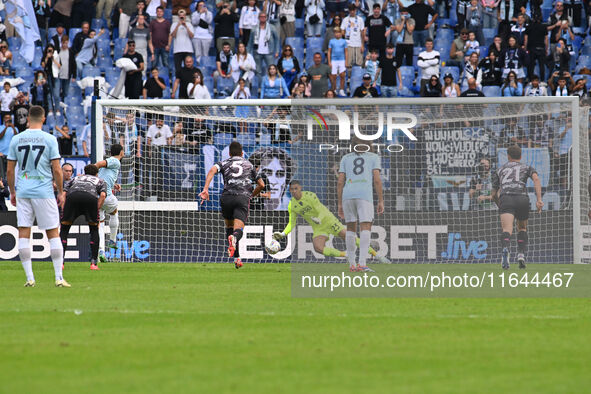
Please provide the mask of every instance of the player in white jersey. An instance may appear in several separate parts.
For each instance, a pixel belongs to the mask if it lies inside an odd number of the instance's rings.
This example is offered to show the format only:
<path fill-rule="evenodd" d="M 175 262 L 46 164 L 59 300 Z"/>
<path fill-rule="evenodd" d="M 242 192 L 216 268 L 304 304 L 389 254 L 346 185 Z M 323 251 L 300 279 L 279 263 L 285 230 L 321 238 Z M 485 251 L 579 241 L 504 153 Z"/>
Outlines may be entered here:
<path fill-rule="evenodd" d="M 340 163 L 337 189 L 338 199 L 338 215 L 345 220 L 347 228 L 346 239 L 346 252 L 351 271 L 372 271 L 366 264 L 370 243 L 372 222 L 374 217 L 373 188 L 374 185 L 378 196 L 377 214 L 381 214 L 384 210 L 384 202 L 380 175 L 381 167 L 381 160 L 377 154 L 370 152 L 358 153 L 354 152 L 346 155 L 342 158 Z M 357 221 L 360 225 L 359 264 L 355 265 Z M 364 146 L 364 142 L 355 138 L 351 145 L 360 147 Z"/>
<path fill-rule="evenodd" d="M 100 213 L 99 236 L 100 237 L 99 244 L 100 244 L 99 259 L 102 262 L 106 261 L 104 250 L 105 241 L 104 228 L 105 214 L 109 214 L 110 239 L 107 246 L 110 250 L 116 248 L 116 239 L 118 232 L 119 221 L 118 216 L 118 201 L 114 193 L 120 191 L 120 185 L 116 183 L 118 178 L 121 165 L 121 160 L 124 156 L 124 150 L 121 144 L 113 144 L 110 150 L 111 156 L 94 164 L 99 168 L 98 176 L 105 181 L 107 188 L 107 196 L 104 203 L 99 212 Z M 91 269 L 97 269 L 98 267 L 91 267 Z"/>
<path fill-rule="evenodd" d="M 63 253 L 62 243 L 59 234 L 59 216 L 58 205 L 63 206 L 64 201 L 62 175 L 57 141 L 55 137 L 43 131 L 42 127 L 45 120 L 45 113 L 43 108 L 39 106 L 32 106 L 29 111 L 28 120 L 29 128 L 23 132 L 14 136 L 10 143 L 8 158 L 7 175 L 11 196 L 11 202 L 17 209 L 17 220 L 19 231 L 19 238 L 18 245 L 20 258 L 27 277 L 25 287 L 35 287 L 35 280 L 32 267 L 30 239 L 31 229 L 36 218 L 39 229 L 46 231 L 50 246 L 50 253 L 55 273 L 55 286 L 60 287 L 71 287 L 69 283 L 64 280 L 62 275 Z M 57 203 L 54 195 L 53 183 L 54 181 L 58 191 Z"/>

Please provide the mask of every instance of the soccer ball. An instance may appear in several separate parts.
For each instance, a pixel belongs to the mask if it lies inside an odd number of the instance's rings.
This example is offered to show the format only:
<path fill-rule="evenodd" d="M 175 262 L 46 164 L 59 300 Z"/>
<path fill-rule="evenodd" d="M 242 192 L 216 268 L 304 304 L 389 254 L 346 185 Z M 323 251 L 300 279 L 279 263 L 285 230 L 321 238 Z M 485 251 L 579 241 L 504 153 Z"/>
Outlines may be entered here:
<path fill-rule="evenodd" d="M 268 242 L 265 246 L 265 250 L 270 254 L 273 255 L 280 251 L 281 247 L 280 243 L 276 240 L 272 239 L 272 240 Z"/>

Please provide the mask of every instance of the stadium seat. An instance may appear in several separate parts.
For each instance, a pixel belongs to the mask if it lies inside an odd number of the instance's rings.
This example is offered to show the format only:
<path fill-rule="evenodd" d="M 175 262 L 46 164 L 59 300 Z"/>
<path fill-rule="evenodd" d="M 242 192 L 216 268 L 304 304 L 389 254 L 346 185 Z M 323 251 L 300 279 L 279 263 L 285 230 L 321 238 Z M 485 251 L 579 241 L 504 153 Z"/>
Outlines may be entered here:
<path fill-rule="evenodd" d="M 214 82 L 212 77 L 204 76 L 204 84 L 207 88 L 209 92 L 212 97 L 214 96 Z"/>
<path fill-rule="evenodd" d="M 294 49 L 294 53 L 296 50 L 301 50 L 303 55 L 304 43 L 304 39 L 301 37 L 287 37 L 284 44 L 289 45 Z"/>
<path fill-rule="evenodd" d="M 172 9 L 168 8 L 165 8 L 164 11 L 164 18 L 168 20 L 168 21 L 172 23 Z"/>
<path fill-rule="evenodd" d="M 247 132 L 256 136 L 259 132 L 259 124 L 255 123 L 249 123 L 247 126 Z"/>
<path fill-rule="evenodd" d="M 19 49 L 21 45 L 21 41 L 19 37 L 8 37 L 7 40 L 9 47 L 11 51 L 15 51 Z"/>
<path fill-rule="evenodd" d="M 105 71 L 105 79 L 111 86 L 115 86 L 117 82 L 120 77 L 120 69 L 116 67 L 110 67 L 112 68 L 107 68 Z"/>
<path fill-rule="evenodd" d="M 549 19 L 550 15 L 553 11 L 553 7 L 547 7 L 543 6 L 542 8 L 541 6 L 542 15 L 542 19 L 543 21 L 547 21 Z"/>
<path fill-rule="evenodd" d="M 237 141 L 241 143 L 244 146 L 255 146 L 256 144 L 256 135 L 253 133 L 246 132 L 248 133 L 239 133 L 237 136 Z"/>
<path fill-rule="evenodd" d="M 363 81 L 361 76 L 357 77 L 351 77 L 350 80 L 350 96 L 352 97 L 354 92 L 357 87 L 361 86 Z"/>
<path fill-rule="evenodd" d="M 223 98 L 227 97 L 231 95 L 234 89 L 234 83 L 233 79 L 229 78 L 221 78 L 221 77 L 217 79 L 217 97 L 219 98 Z"/>
<path fill-rule="evenodd" d="M 98 33 L 99 30 L 104 27 L 107 28 L 107 24 L 105 20 L 103 19 L 99 19 L 93 18 L 91 22 L 91 29 L 94 29 Z"/>
<path fill-rule="evenodd" d="M 121 53 L 121 56 L 119 56 L 115 55 L 114 57 L 115 59 L 119 59 L 122 55 L 125 48 L 127 42 L 127 38 L 116 38 L 114 41 L 114 49 L 115 53 Z"/>
<path fill-rule="evenodd" d="M 73 42 L 73 41 L 77 33 L 81 32 L 83 30 L 80 28 L 70 28 L 69 33 L 69 43 L 71 47 Z"/>
<path fill-rule="evenodd" d="M 445 28 L 441 28 L 436 31 L 436 32 L 435 36 L 437 40 L 440 40 L 453 41 L 454 37 L 454 31 L 453 29 Z"/>
<path fill-rule="evenodd" d="M 29 67 L 29 66 L 25 59 L 17 52 L 15 53 L 13 50 L 13 58 L 12 67 L 13 69 Z"/>
<path fill-rule="evenodd" d="M 70 83 L 68 89 L 68 90 L 66 93 L 67 96 L 71 96 L 76 95 L 80 96 L 82 92 L 81 93 L 81 88 L 75 83 Z"/>
<path fill-rule="evenodd" d="M 97 67 L 99 68 L 101 72 L 105 72 L 106 70 L 107 69 L 113 66 L 113 60 L 109 57 L 111 56 L 99 56 L 97 62 Z"/>
<path fill-rule="evenodd" d="M 216 133 L 214 136 L 214 144 L 217 145 L 226 146 L 230 144 L 233 140 L 234 139 L 232 134 L 226 133 Z"/>
<path fill-rule="evenodd" d="M 32 69 L 29 67 L 25 67 L 22 67 L 15 69 L 15 75 L 18 79 L 19 77 L 25 79 L 28 77 L 34 77 L 34 73 Z"/>
<path fill-rule="evenodd" d="M 101 71 L 99 67 L 96 67 L 88 64 L 86 65 L 85 65 L 82 71 L 82 76 L 83 78 L 90 77 L 97 77 L 101 76 Z"/>
<path fill-rule="evenodd" d="M 501 95 L 501 91 L 500 87 L 496 86 L 484 86 L 482 89 L 482 93 L 487 97 L 500 97 Z"/>
<path fill-rule="evenodd" d="M 317 51 L 321 51 L 324 40 L 324 38 L 322 37 L 310 37 L 306 39 L 306 51 L 316 52 Z"/>
<path fill-rule="evenodd" d="M 298 37 L 302 37 L 304 36 L 305 28 L 305 19 L 303 18 L 296 18 L 295 25 L 295 35 Z"/>
<path fill-rule="evenodd" d="M 170 83 L 169 72 L 168 68 L 162 66 L 158 68 L 159 72 L 159 77 L 163 78 L 166 86 L 170 86 L 169 81 Z"/>
<path fill-rule="evenodd" d="M 108 48 L 110 50 L 111 41 L 109 36 L 108 34 L 104 34 L 100 36 L 99 36 L 97 40 L 97 47 L 100 49 L 106 49 Z"/>
<path fill-rule="evenodd" d="M 251 81 L 251 97 L 253 98 L 257 98 L 259 97 L 260 81 L 259 77 L 255 75 Z"/>
<path fill-rule="evenodd" d="M 351 74 L 350 77 L 358 77 L 356 76 L 362 77 L 362 76 L 365 72 L 364 68 L 363 68 L 359 66 L 353 66 L 351 70 Z"/>
<path fill-rule="evenodd" d="M 48 39 L 50 39 L 57 34 L 57 29 L 55 27 L 51 27 L 49 28 L 48 29 Z"/>
<path fill-rule="evenodd" d="M 39 47 L 36 46 L 34 52 L 34 58 L 32 64 L 33 69 L 36 70 L 42 69 L 41 64 L 41 63 L 43 56 L 43 48 Z"/>
<path fill-rule="evenodd" d="M 488 56 L 488 49 L 490 49 L 486 46 L 481 46 L 479 47 L 480 53 L 480 59 L 484 58 Z"/>
<path fill-rule="evenodd" d="M 410 66 L 402 66 L 399 68 L 401 73 L 402 81 L 403 86 L 411 90 L 414 86 L 415 72 L 414 67 Z"/>
<path fill-rule="evenodd" d="M 460 74 L 459 69 L 456 67 L 442 67 L 441 70 L 440 78 L 442 85 L 443 83 L 443 78 L 446 73 L 450 73 L 452 74 L 454 78 L 454 82 L 458 83 Z"/>
<path fill-rule="evenodd" d="M 73 112 L 76 111 L 71 109 L 81 105 L 82 101 L 81 95 L 69 95 L 64 98 L 64 103 L 69 106 L 68 107 L 68 112 Z"/>
<path fill-rule="evenodd" d="M 582 68 L 583 67 L 591 68 L 591 55 L 584 55 L 580 56 L 577 63 L 578 67 Z"/>
<path fill-rule="evenodd" d="M 490 46 L 493 42 L 494 37 L 497 33 L 497 29 L 493 28 L 486 28 L 488 29 L 483 29 L 483 34 L 485 41 L 484 43 L 481 43 L 485 46 Z"/>

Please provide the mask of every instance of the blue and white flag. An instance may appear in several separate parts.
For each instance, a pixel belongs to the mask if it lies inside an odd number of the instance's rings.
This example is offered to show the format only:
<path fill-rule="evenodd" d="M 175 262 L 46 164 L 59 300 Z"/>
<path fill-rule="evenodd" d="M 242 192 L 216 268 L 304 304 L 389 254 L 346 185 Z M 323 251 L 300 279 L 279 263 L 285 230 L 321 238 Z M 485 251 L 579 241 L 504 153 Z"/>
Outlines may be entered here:
<path fill-rule="evenodd" d="M 39 30 L 35 16 L 35 12 L 33 7 L 32 0 L 3 0 L 4 3 L 8 21 L 14 26 L 16 32 L 21 39 L 22 42 L 20 50 L 21 55 L 29 64 L 34 60 L 35 50 L 35 42 L 40 39 L 40 35 Z"/>

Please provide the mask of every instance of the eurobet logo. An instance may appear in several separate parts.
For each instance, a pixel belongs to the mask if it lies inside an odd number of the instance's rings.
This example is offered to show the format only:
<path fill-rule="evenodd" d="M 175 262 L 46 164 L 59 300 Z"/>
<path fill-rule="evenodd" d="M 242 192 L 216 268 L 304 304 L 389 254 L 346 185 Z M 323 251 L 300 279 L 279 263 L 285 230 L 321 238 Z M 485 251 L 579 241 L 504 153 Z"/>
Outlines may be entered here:
<path fill-rule="evenodd" d="M 330 115 L 338 121 L 339 140 L 350 140 L 353 135 L 364 141 L 375 141 L 382 137 L 385 124 L 387 140 L 392 140 L 394 130 L 401 130 L 412 142 L 417 140 L 410 130 L 417 124 L 417 119 L 415 115 L 407 113 L 390 112 L 386 113 L 379 112 L 376 131 L 372 134 L 364 134 L 360 131 L 359 112 L 353 112 L 353 122 L 346 112 L 334 109 L 322 109 L 319 111 L 309 110 L 307 121 L 307 140 L 313 140 L 315 125 L 320 127 L 321 131 L 326 131 L 329 127 L 325 116 Z M 353 127 L 351 133 L 351 125 Z"/>
<path fill-rule="evenodd" d="M 441 257 L 444 259 L 452 259 L 457 260 L 460 256 L 461 252 L 461 259 L 468 259 L 471 255 L 476 259 L 483 259 L 487 257 L 486 251 L 488 247 L 488 243 L 485 241 L 470 241 L 469 245 L 466 241 L 461 240 L 461 233 L 456 233 L 452 232 L 448 234 L 447 250 L 441 253 Z"/>

